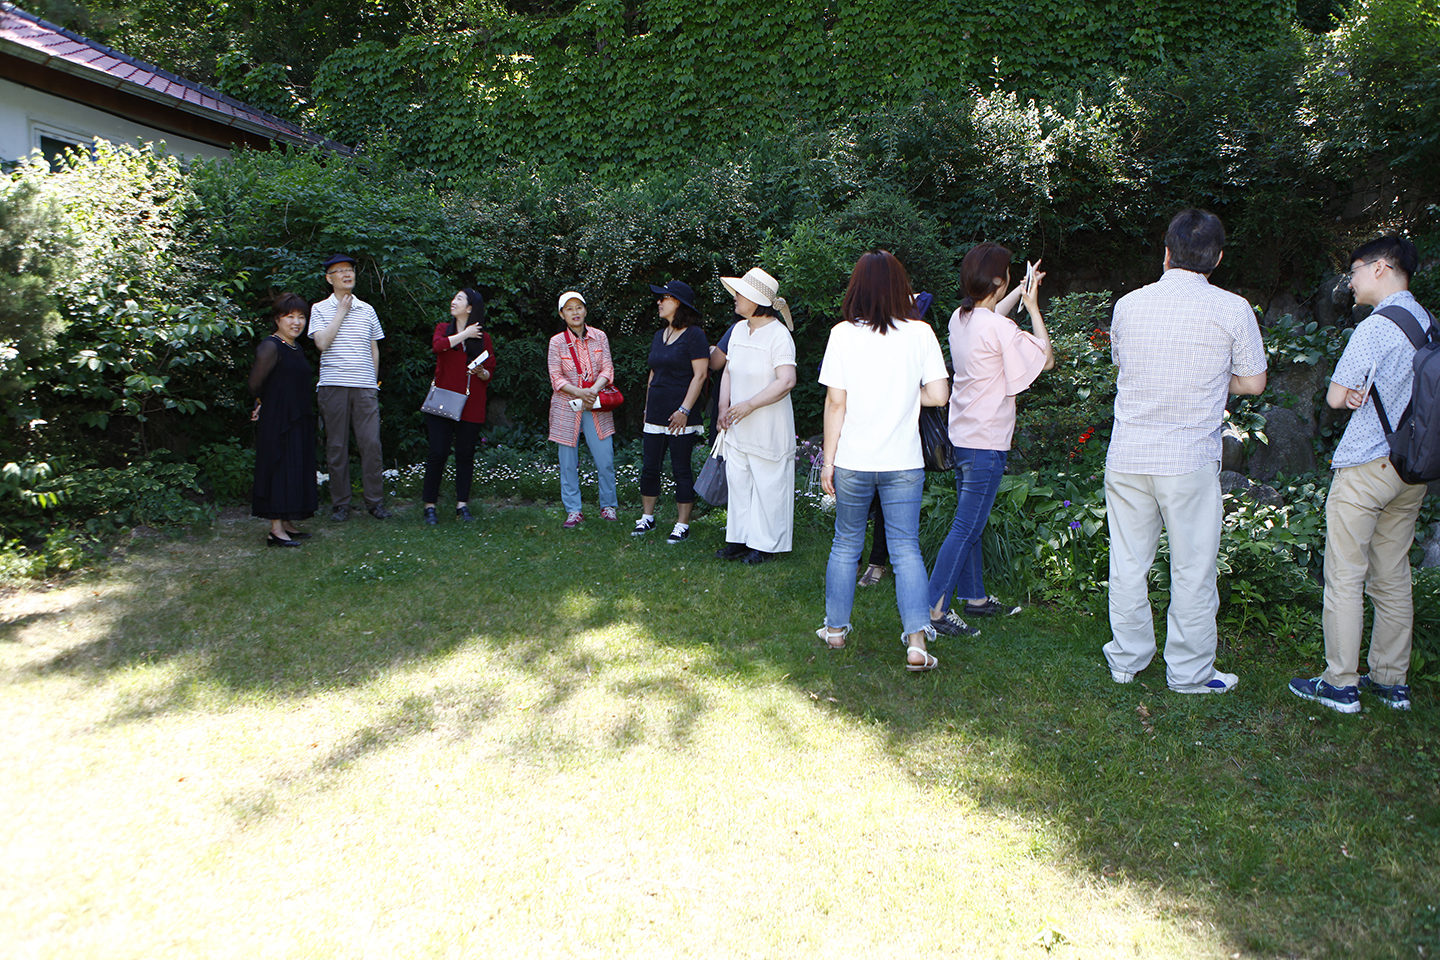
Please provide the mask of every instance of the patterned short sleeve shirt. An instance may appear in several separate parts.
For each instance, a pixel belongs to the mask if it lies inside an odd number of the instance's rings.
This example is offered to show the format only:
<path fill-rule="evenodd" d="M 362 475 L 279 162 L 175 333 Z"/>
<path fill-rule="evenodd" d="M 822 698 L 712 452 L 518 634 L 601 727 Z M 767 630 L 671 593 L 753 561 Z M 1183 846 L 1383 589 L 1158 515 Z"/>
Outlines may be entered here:
<path fill-rule="evenodd" d="M 1395 322 L 1387 317 L 1373 313 L 1356 327 L 1331 377 L 1332 381 L 1354 390 L 1362 386 L 1373 365 L 1375 369 L 1374 380 L 1393 430 L 1397 425 L 1411 397 L 1415 347 Z M 1330 463 L 1336 469 L 1360 465 L 1389 456 L 1389 448 L 1373 398 L 1367 397 L 1363 405 L 1352 414 Z M 1381 301 L 1374 309 L 1395 305 L 1408 310 L 1424 331 L 1433 323 L 1428 313 L 1408 290 L 1395 293 Z"/>
<path fill-rule="evenodd" d="M 1182 476 L 1221 459 L 1220 435 L 1231 375 L 1250 377 L 1266 371 L 1266 355 L 1254 312 L 1243 298 L 1211 285 L 1203 274 L 1170 268 L 1160 280 L 1124 296 L 1117 302 L 1111 329 L 1112 357 L 1119 368 L 1114 429 L 1107 456 L 1108 471 L 1156 476 Z"/>

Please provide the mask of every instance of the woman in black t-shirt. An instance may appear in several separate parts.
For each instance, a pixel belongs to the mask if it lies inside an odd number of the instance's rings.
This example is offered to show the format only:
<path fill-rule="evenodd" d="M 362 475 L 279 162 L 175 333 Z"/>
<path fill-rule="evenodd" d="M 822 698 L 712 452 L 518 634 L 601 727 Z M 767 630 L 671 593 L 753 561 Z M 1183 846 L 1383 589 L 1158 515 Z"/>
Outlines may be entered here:
<path fill-rule="evenodd" d="M 657 332 L 651 344 L 643 439 L 643 462 L 640 479 L 643 512 L 631 535 L 640 536 L 655 528 L 655 505 L 661 489 L 660 474 L 665 454 L 668 449 L 675 483 L 678 520 L 667 540 L 671 545 L 689 540 L 689 520 L 695 497 L 693 482 L 692 454 L 703 428 L 697 402 L 709 371 L 709 348 L 690 286 L 674 279 L 662 287 L 650 285 L 657 297 L 657 312 L 667 324 Z"/>

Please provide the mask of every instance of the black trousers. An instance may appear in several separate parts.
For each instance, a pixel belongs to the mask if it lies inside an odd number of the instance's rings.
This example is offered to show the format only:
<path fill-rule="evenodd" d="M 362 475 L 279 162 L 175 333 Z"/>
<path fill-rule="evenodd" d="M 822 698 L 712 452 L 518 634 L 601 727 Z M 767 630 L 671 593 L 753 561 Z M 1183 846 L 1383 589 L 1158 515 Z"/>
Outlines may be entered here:
<path fill-rule="evenodd" d="M 468 502 L 473 481 L 475 452 L 482 425 L 474 422 L 458 421 L 431 414 L 425 414 L 429 443 L 429 447 L 422 495 L 424 503 L 436 503 L 446 461 L 453 446 L 455 452 L 456 470 L 455 487 L 457 502 Z"/>
<path fill-rule="evenodd" d="M 872 502 L 872 508 L 874 519 L 874 527 L 872 539 L 872 550 L 868 561 L 870 565 L 881 566 L 887 566 L 889 561 L 888 544 L 886 539 L 885 524 L 880 498 L 877 492 Z"/>
<path fill-rule="evenodd" d="M 661 489 L 661 470 L 666 450 L 670 453 L 672 473 L 676 486 L 676 503 L 693 503 L 695 499 L 692 453 L 701 435 L 694 433 L 678 435 L 643 433 L 643 459 L 639 485 L 642 496 L 659 496 Z"/>

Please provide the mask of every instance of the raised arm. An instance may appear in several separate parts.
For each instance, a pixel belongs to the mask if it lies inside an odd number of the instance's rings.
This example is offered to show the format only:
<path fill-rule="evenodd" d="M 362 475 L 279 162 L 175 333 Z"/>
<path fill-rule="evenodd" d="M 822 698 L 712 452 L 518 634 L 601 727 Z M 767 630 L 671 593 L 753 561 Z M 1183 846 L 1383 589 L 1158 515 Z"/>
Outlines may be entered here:
<path fill-rule="evenodd" d="M 330 322 L 316 331 L 313 338 L 317 346 L 322 353 L 328 350 L 333 343 L 345 319 L 348 315 L 352 302 L 352 296 L 347 294 L 342 296 L 337 294 L 337 304 L 335 312 Z M 378 374 L 378 352 L 376 362 L 376 369 Z"/>

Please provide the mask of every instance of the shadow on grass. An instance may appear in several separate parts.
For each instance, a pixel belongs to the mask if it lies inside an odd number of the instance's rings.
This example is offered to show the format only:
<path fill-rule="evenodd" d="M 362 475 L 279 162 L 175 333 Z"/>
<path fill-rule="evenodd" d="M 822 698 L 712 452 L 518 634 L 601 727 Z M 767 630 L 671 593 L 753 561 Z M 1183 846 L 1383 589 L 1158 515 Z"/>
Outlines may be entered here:
<path fill-rule="evenodd" d="M 597 736 L 607 749 L 624 750 L 653 739 L 682 749 L 711 704 L 688 678 L 789 686 L 835 716 L 880 728 L 897 763 L 925 783 L 1033 825 L 1037 856 L 1057 856 L 1098 884 L 1124 881 L 1167 892 L 1175 909 L 1219 926 L 1236 946 L 1261 955 L 1411 956 L 1440 948 L 1440 754 L 1431 696 L 1417 687 L 1415 713 L 1339 717 L 1288 696 L 1282 686 L 1296 665 L 1254 644 L 1238 644 L 1225 666 L 1242 674 L 1241 689 L 1223 697 L 1171 695 L 1158 663 L 1129 686 L 1111 684 L 1098 651 L 1108 632 L 1094 617 L 1030 610 L 1019 618 L 985 622 L 978 640 L 936 642 L 941 670 L 920 676 L 904 672 L 892 583 L 859 592 L 850 648 L 827 652 L 810 633 L 820 621 L 828 532 L 819 518 L 797 524 L 796 552 L 776 563 L 752 568 L 710 559 L 720 533 L 702 522 L 691 543 L 670 548 L 658 537 L 632 539 L 624 522 L 560 531 L 554 510 L 487 510 L 478 524 L 422 528 L 403 514 L 393 523 L 313 524 L 318 538 L 296 552 L 258 549 L 251 530 L 220 531 L 212 542 L 165 546 L 169 573 L 139 577 L 130 593 L 96 602 L 97 636 L 31 668 L 100 680 L 133 667 L 164 666 L 164 682 L 120 697 L 110 722 L 123 724 L 254 696 L 284 699 L 367 685 L 394 673 L 428 668 L 479 646 L 524 680 L 515 688 L 484 674 L 405 696 L 315 762 L 321 775 L 436 729 L 461 738 L 523 697 L 534 749 L 558 754 L 589 748 L 554 720 L 596 685 L 624 706 Z M 641 669 L 656 646 L 686 653 L 688 671 Z M 265 817 L 275 807 L 263 792 L 234 799 L 237 817 Z M 0 627 L 5 641 L 39 620 L 28 616 Z M 777 710 L 770 718 L 778 735 L 799 738 Z"/>

